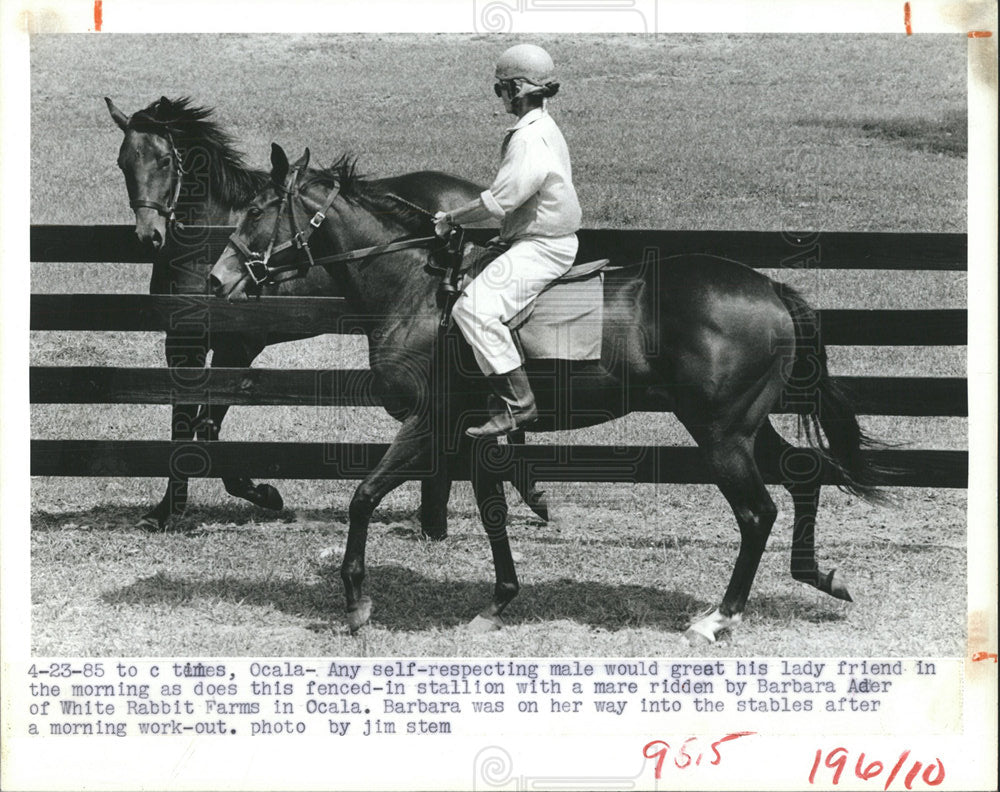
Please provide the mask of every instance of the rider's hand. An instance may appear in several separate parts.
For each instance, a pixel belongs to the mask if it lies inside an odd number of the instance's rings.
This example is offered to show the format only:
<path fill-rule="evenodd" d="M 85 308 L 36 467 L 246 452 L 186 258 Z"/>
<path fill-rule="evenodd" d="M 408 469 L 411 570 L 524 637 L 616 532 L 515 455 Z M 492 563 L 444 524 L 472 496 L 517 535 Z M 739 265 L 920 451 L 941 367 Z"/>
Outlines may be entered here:
<path fill-rule="evenodd" d="M 452 229 L 452 224 L 447 213 L 440 211 L 435 214 L 433 219 L 434 223 L 434 230 L 436 235 L 443 238 L 447 236 Z"/>

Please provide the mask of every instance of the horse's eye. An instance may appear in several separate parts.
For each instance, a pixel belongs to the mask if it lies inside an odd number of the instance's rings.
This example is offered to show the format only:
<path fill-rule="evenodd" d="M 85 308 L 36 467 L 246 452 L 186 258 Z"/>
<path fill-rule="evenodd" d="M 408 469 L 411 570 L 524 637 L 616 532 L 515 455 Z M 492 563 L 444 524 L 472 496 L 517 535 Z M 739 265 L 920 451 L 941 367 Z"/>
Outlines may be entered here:
<path fill-rule="evenodd" d="M 172 160 L 171 156 L 167 155 L 160 158 L 157 163 L 157 167 L 162 170 L 168 169 L 172 165 Z"/>
<path fill-rule="evenodd" d="M 258 207 L 254 206 L 250 206 L 247 211 L 247 215 L 249 218 L 256 219 L 260 217 L 263 211 Z"/>

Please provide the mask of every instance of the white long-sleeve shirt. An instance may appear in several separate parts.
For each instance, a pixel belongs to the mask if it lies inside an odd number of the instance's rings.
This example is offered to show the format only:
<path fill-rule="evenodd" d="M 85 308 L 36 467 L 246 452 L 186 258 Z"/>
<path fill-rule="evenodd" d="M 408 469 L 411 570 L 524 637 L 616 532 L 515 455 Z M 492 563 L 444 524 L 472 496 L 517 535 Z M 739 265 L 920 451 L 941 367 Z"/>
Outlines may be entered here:
<path fill-rule="evenodd" d="M 573 183 L 569 153 L 564 137 L 555 122 L 543 108 L 536 108 L 527 113 L 512 127 L 508 129 L 502 149 L 500 169 L 491 187 L 481 194 L 482 203 L 489 213 L 501 221 L 500 239 L 511 242 L 523 236 L 562 237 L 576 232 L 580 228 L 581 210 Z"/>

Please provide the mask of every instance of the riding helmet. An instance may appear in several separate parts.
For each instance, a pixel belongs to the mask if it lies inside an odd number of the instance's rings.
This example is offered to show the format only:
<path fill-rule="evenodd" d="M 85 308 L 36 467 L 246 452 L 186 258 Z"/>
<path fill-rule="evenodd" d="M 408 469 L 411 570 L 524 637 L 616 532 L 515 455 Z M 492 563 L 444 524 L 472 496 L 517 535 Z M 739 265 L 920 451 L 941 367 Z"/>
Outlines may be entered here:
<path fill-rule="evenodd" d="M 526 82 L 530 85 L 522 85 L 518 95 L 524 95 L 542 89 L 555 82 L 554 75 L 555 69 L 552 57 L 542 48 L 532 44 L 520 44 L 511 47 L 501 54 L 496 65 L 495 78 L 500 81 L 515 80 Z"/>

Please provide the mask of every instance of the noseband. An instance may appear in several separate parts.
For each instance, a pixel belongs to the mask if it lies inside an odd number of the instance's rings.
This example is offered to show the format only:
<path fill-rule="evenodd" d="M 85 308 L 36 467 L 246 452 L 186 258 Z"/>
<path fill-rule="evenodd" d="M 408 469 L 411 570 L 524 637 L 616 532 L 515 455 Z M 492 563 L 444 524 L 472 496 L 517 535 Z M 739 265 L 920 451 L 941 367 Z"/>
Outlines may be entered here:
<path fill-rule="evenodd" d="M 285 184 L 280 190 L 282 194 L 281 207 L 277 213 L 267 248 L 261 253 L 251 250 L 235 231 L 228 240 L 244 256 L 244 266 L 249 276 L 256 286 L 279 282 L 288 278 L 276 279 L 276 275 L 294 271 L 301 276 L 316 264 L 308 242 L 313 232 L 322 225 L 340 190 L 339 185 L 334 186 L 323 205 L 318 207 L 304 229 L 300 230 L 296 209 L 296 198 L 305 205 L 307 198 L 298 191 L 298 168 L 293 168 Z M 269 262 L 274 255 L 293 247 L 305 252 L 307 259 L 272 267 Z M 280 226 L 283 208 L 287 204 L 293 235 L 291 239 L 277 245 L 275 243 Z"/>
<path fill-rule="evenodd" d="M 167 220 L 168 224 L 176 224 L 176 210 L 182 185 L 182 177 L 187 174 L 183 168 L 181 156 L 175 145 L 173 138 L 168 130 L 164 130 L 164 135 L 170 147 L 174 168 L 173 180 L 174 184 L 173 193 L 169 204 L 165 205 L 155 201 L 134 199 L 130 201 L 130 207 L 134 210 L 141 208 L 153 209 Z"/>
<path fill-rule="evenodd" d="M 322 205 L 308 206 L 309 198 L 298 190 L 298 168 L 293 168 L 283 187 L 279 188 L 282 195 L 281 207 L 287 205 L 293 235 L 291 239 L 275 245 L 282 217 L 281 209 L 277 214 L 267 247 L 262 253 L 251 250 L 236 231 L 229 236 L 230 244 L 241 254 L 247 274 L 256 287 L 275 284 L 297 277 L 304 277 L 312 267 L 362 260 L 372 256 L 423 246 L 439 239 L 435 236 L 406 239 L 342 253 L 317 258 L 313 256 L 308 240 L 313 232 L 321 226 L 340 192 L 340 184 L 334 186 Z M 293 247 L 305 253 L 305 257 L 285 264 L 271 265 L 271 260 L 276 254 Z M 296 208 L 296 199 L 314 214 L 301 231 Z"/>

